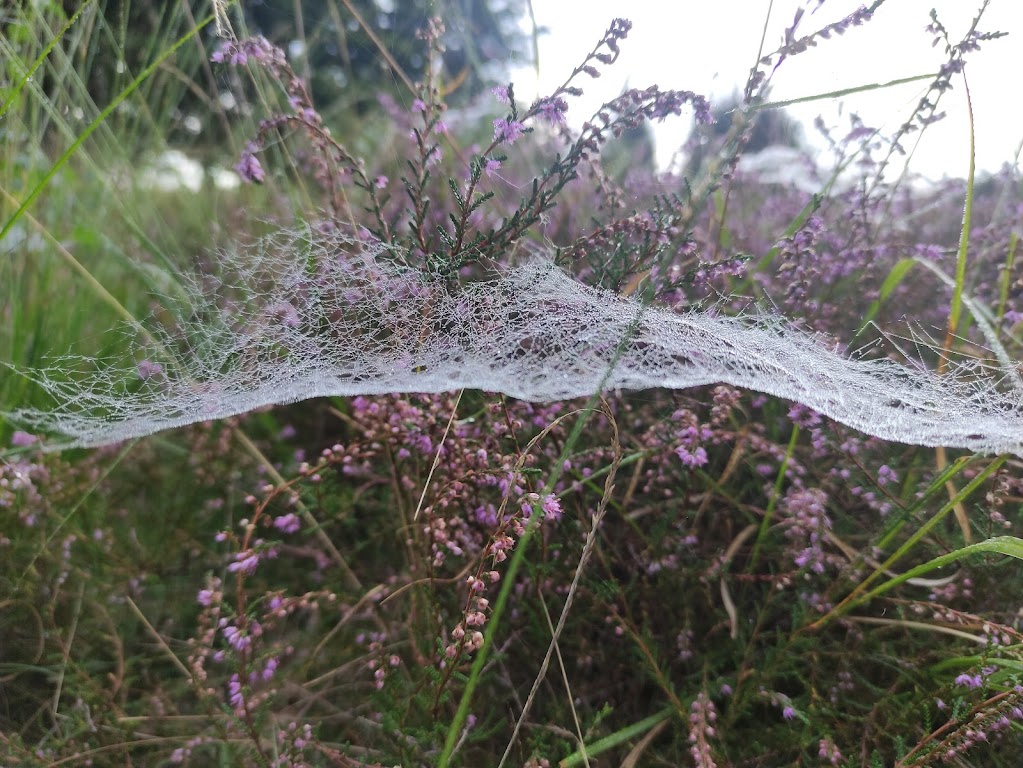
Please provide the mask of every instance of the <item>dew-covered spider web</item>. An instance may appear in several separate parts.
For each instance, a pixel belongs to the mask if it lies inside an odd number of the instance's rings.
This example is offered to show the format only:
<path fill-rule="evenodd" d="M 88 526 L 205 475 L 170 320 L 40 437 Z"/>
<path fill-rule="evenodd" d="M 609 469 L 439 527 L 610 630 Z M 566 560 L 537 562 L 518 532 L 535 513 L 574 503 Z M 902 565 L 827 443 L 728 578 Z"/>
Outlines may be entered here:
<path fill-rule="evenodd" d="M 217 276 L 196 277 L 181 300 L 164 300 L 178 320 L 140 342 L 137 358 L 115 365 L 64 357 L 45 369 L 21 373 L 45 388 L 56 404 L 49 410 L 20 409 L 5 416 L 24 429 L 62 435 L 50 448 L 97 446 L 314 397 L 443 392 L 469 387 L 531 401 L 557 401 L 614 389 L 685 388 L 721 382 L 795 401 L 839 422 L 879 438 L 910 444 L 967 448 L 978 452 L 1023 454 L 1023 404 L 1019 387 L 1005 386 L 1010 371 L 957 368 L 943 376 L 883 359 L 869 360 L 840 354 L 830 342 L 794 328 L 778 315 L 733 317 L 698 310 L 679 312 L 583 285 L 542 257 L 494 272 L 492 279 L 472 282 L 445 280 L 405 266 L 382 246 L 368 246 L 336 232 L 311 229 L 282 230 L 222 257 Z"/>

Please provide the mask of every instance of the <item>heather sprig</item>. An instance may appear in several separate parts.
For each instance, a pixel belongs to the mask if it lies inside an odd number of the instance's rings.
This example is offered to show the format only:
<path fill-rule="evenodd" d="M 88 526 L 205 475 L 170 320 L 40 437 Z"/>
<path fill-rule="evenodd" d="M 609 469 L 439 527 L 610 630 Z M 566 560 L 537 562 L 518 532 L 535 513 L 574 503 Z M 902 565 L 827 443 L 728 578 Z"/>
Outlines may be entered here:
<path fill-rule="evenodd" d="M 243 40 L 225 39 L 211 56 L 212 63 L 236 67 L 251 65 L 263 68 L 284 91 L 289 111 L 272 115 L 260 121 L 256 136 L 245 144 L 240 158 L 234 167 L 243 182 L 262 183 L 267 175 L 257 154 L 295 130 L 305 137 L 313 151 L 306 164 L 317 182 L 330 197 L 331 210 L 336 220 L 350 222 L 355 230 L 356 215 L 344 190 L 344 181 L 350 178 L 353 184 L 365 194 L 373 220 L 372 235 L 382 242 L 392 242 L 391 228 L 383 213 L 387 200 L 381 193 L 386 187 L 386 177 L 368 174 L 364 161 L 351 154 L 346 147 L 333 137 L 315 106 L 306 84 L 292 69 L 283 51 L 263 37 L 255 37 Z"/>

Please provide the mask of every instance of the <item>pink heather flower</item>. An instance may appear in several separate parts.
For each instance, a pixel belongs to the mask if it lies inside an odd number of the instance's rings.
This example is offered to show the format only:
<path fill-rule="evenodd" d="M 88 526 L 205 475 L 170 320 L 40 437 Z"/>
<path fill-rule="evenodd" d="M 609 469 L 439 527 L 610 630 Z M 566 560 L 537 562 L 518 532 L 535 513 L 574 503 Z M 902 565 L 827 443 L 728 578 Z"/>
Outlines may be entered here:
<path fill-rule="evenodd" d="M 258 159 L 254 153 L 258 150 L 258 146 L 253 142 L 249 142 L 243 152 L 239 161 L 234 168 L 243 181 L 249 183 L 262 183 L 265 178 L 265 173 Z"/>
<path fill-rule="evenodd" d="M 509 90 L 507 86 L 496 86 L 491 89 L 492 94 L 496 97 L 499 102 L 506 104 L 510 102 Z"/>
<path fill-rule="evenodd" d="M 210 57 L 210 61 L 218 64 L 227 62 L 234 66 L 244 65 L 247 61 L 247 55 L 243 47 L 239 44 L 235 42 L 227 41 L 218 48 Z"/>
<path fill-rule="evenodd" d="M 567 112 L 568 106 L 564 99 L 547 97 L 541 100 L 537 106 L 537 113 L 544 117 L 547 121 L 554 125 L 561 125 L 565 123 L 565 112 Z"/>
<path fill-rule="evenodd" d="M 690 450 L 685 446 L 680 445 L 675 450 L 676 454 L 685 466 L 692 468 L 704 466 L 708 461 L 708 456 L 704 448 L 700 447 Z"/>
<path fill-rule="evenodd" d="M 265 681 L 269 681 L 275 673 L 279 665 L 279 660 L 275 657 L 270 657 L 267 661 L 262 672 L 262 679 Z"/>
<path fill-rule="evenodd" d="M 955 678 L 955 685 L 964 686 L 971 689 L 981 688 L 983 684 L 983 680 L 980 674 L 971 675 L 964 673 Z"/>
<path fill-rule="evenodd" d="M 832 765 L 838 765 L 844 759 L 840 751 L 830 738 L 819 740 L 819 757 Z"/>
<path fill-rule="evenodd" d="M 788 705 L 783 708 L 782 715 L 785 720 L 791 720 L 795 718 L 796 714 L 795 709 L 790 705 Z"/>
<path fill-rule="evenodd" d="M 214 597 L 214 591 L 210 589 L 203 589 L 198 592 L 197 601 L 201 606 L 208 607 L 213 603 Z"/>
<path fill-rule="evenodd" d="M 251 646 L 251 638 L 244 632 L 236 626 L 230 624 L 223 628 L 222 633 L 225 639 L 232 648 L 236 651 L 241 652 L 247 649 Z"/>
<path fill-rule="evenodd" d="M 15 447 L 26 447 L 38 442 L 39 438 L 26 432 L 18 430 L 13 433 L 11 440 L 11 445 Z"/>
<path fill-rule="evenodd" d="M 147 359 L 144 359 L 138 364 L 137 369 L 138 375 L 140 379 L 145 380 L 157 375 L 161 374 L 163 370 L 161 365 Z"/>
<path fill-rule="evenodd" d="M 254 573 L 259 563 L 260 558 L 258 554 L 249 550 L 235 554 L 235 561 L 226 566 L 229 572 L 241 572 L 247 575 Z"/>
<path fill-rule="evenodd" d="M 896 472 L 886 465 L 882 465 L 878 470 L 877 480 L 880 485 L 886 485 L 890 483 L 894 483 L 898 481 L 898 477 Z"/>
<path fill-rule="evenodd" d="M 524 125 L 520 122 L 514 120 L 500 119 L 494 120 L 495 136 L 495 141 L 502 142 L 513 143 L 521 136 L 524 131 Z"/>
<path fill-rule="evenodd" d="M 484 170 L 487 175 L 490 176 L 502 167 L 501 161 L 494 159 L 488 159 L 484 166 Z"/>
<path fill-rule="evenodd" d="M 276 518 L 273 523 L 274 527 L 284 533 L 296 533 L 301 527 L 301 523 L 299 517 L 293 513 L 288 513 Z"/>
<path fill-rule="evenodd" d="M 301 324 L 301 320 L 297 310 L 291 303 L 286 301 L 280 303 L 272 308 L 272 312 L 286 327 L 293 328 L 297 327 Z"/>
<path fill-rule="evenodd" d="M 551 494 L 546 497 L 543 502 L 542 507 L 545 515 L 545 519 L 549 519 L 556 522 L 560 520 L 562 516 L 562 508 L 559 500 L 555 495 Z"/>
<path fill-rule="evenodd" d="M 374 186 L 378 189 L 382 189 L 386 187 L 389 181 L 388 177 L 384 175 L 378 175 L 374 181 Z"/>
<path fill-rule="evenodd" d="M 418 98 L 412 102 L 411 108 L 413 112 L 426 112 L 426 105 L 424 101 Z"/>
<path fill-rule="evenodd" d="M 242 692 L 242 686 L 238 673 L 231 675 L 228 686 L 229 699 L 230 703 L 236 712 L 244 712 L 245 704 L 244 696 Z"/>

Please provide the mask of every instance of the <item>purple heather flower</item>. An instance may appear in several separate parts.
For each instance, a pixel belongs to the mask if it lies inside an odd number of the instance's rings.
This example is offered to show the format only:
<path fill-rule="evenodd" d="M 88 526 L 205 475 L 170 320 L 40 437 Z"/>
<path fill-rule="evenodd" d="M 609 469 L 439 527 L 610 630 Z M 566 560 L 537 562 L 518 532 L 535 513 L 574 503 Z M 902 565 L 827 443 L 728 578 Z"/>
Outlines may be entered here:
<path fill-rule="evenodd" d="M 146 380 L 154 376 L 161 374 L 163 370 L 161 365 L 147 359 L 143 359 L 137 366 L 138 377 L 143 380 Z"/>
<path fill-rule="evenodd" d="M 247 60 L 247 56 L 243 48 L 235 42 L 226 42 L 217 49 L 210 57 L 211 62 L 218 64 L 228 62 L 232 65 L 244 65 Z"/>
<path fill-rule="evenodd" d="M 412 111 L 417 112 L 426 112 L 426 103 L 421 99 L 417 98 L 413 100 L 411 107 Z"/>
<path fill-rule="evenodd" d="M 251 646 L 251 637 L 233 624 L 229 624 L 222 629 L 222 633 L 225 639 L 232 648 L 236 651 L 241 652 L 247 649 Z"/>
<path fill-rule="evenodd" d="M 541 115 L 550 123 L 556 125 L 561 125 L 565 123 L 565 113 L 567 112 L 568 106 L 564 99 L 558 97 L 556 98 L 548 97 L 540 100 L 537 106 L 537 113 Z"/>
<path fill-rule="evenodd" d="M 227 567 L 228 572 L 240 572 L 247 575 L 254 573 L 260 561 L 263 557 L 272 558 L 276 556 L 276 550 L 272 549 L 266 549 L 258 552 L 251 549 L 235 553 L 234 560 Z"/>
<path fill-rule="evenodd" d="M 265 173 L 258 159 L 254 153 L 258 150 L 258 146 L 253 142 L 249 142 L 243 152 L 239 161 L 234 168 L 243 181 L 249 183 L 262 183 L 265 178 Z"/>
<path fill-rule="evenodd" d="M 542 504 L 542 508 L 545 514 L 545 518 L 556 522 L 562 518 L 562 508 L 559 500 L 555 495 L 551 494 L 544 499 Z"/>
<path fill-rule="evenodd" d="M 796 404 L 789 409 L 788 416 L 794 423 L 803 428 L 812 428 L 820 425 L 821 421 L 820 415 L 812 409 L 802 404 Z"/>
<path fill-rule="evenodd" d="M 704 448 L 698 447 L 692 450 L 680 445 L 675 450 L 676 454 L 685 466 L 692 468 L 703 466 L 708 463 L 708 456 Z"/>
<path fill-rule="evenodd" d="M 495 141 L 511 144 L 515 142 L 522 134 L 524 130 L 524 125 L 520 122 L 514 120 L 500 119 L 494 120 L 495 136 Z"/>
<path fill-rule="evenodd" d="M 506 104 L 510 102 L 510 98 L 508 86 L 496 86 L 490 90 L 498 101 Z"/>
<path fill-rule="evenodd" d="M 790 705 L 787 705 L 783 708 L 782 715 L 785 720 L 791 720 L 796 717 L 796 713 L 794 708 Z"/>
<path fill-rule="evenodd" d="M 889 483 L 893 483 L 898 481 L 898 477 L 896 472 L 886 465 L 882 465 L 878 470 L 877 480 L 880 485 L 886 485 Z"/>
<path fill-rule="evenodd" d="M 262 679 L 265 681 L 269 681 L 273 676 L 279 665 L 279 660 L 275 657 L 270 657 L 267 661 L 262 672 Z"/>
<path fill-rule="evenodd" d="M 494 159 L 487 159 L 484 166 L 484 170 L 487 175 L 490 176 L 502 167 L 501 161 Z"/>
<path fill-rule="evenodd" d="M 293 513 L 287 513 L 287 514 L 276 517 L 273 523 L 274 527 L 284 533 L 296 533 L 301 527 L 301 522 L 297 515 Z"/>
<path fill-rule="evenodd" d="M 982 688 L 983 680 L 980 674 L 971 675 L 964 673 L 955 678 L 954 684 L 972 689 Z"/>
<path fill-rule="evenodd" d="M 26 432 L 18 430 L 13 433 L 11 440 L 11 445 L 15 447 L 26 447 L 38 442 L 39 438 Z"/>
<path fill-rule="evenodd" d="M 240 712 L 244 711 L 245 705 L 244 696 L 242 692 L 242 686 L 238 673 L 231 675 L 228 685 L 229 699 L 231 705 L 235 708 L 236 712 Z"/>

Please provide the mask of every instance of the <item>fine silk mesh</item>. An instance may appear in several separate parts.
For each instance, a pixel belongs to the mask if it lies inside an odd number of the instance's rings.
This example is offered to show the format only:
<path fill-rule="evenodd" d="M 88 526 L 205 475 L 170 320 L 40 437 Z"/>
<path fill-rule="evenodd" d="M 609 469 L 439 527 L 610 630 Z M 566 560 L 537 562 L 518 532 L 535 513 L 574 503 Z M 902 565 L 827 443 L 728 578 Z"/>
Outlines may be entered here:
<path fill-rule="evenodd" d="M 676 312 L 581 284 L 542 257 L 503 271 L 491 281 L 457 284 L 397 264 L 392 254 L 336 234 L 311 230 L 278 232 L 224 257 L 219 278 L 197 278 L 186 300 L 167 301 L 179 318 L 173 329 L 146 343 L 138 356 L 163 370 L 143 379 L 134 363 L 118 366 L 69 357 L 46 369 L 22 373 L 41 385 L 57 403 L 50 411 L 21 409 L 6 416 L 23 428 L 64 435 L 51 448 L 98 446 L 190 424 L 315 397 L 444 392 L 469 387 L 531 401 L 557 401 L 611 389 L 685 388 L 721 382 L 795 401 L 848 426 L 883 439 L 916 445 L 959 447 L 983 453 L 1023 453 L 1023 422 L 1019 388 L 1000 386 L 1012 373 L 960 366 L 944 377 L 889 361 L 850 358 L 775 316 L 734 318 L 703 311 Z"/>

